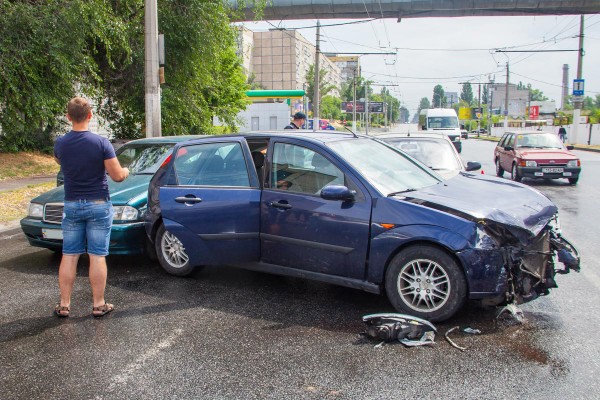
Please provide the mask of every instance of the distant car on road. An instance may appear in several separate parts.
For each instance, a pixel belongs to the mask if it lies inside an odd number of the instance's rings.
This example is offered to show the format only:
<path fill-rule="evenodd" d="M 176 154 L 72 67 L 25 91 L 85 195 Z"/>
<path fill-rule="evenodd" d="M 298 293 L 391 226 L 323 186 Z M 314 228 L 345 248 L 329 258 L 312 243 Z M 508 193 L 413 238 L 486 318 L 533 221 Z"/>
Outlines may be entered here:
<path fill-rule="evenodd" d="M 560 234 L 557 223 L 557 208 L 548 197 L 527 186 L 484 175 L 464 172 L 446 180 L 403 152 L 373 137 L 342 133 L 287 130 L 283 132 L 256 132 L 208 137 L 177 144 L 150 182 L 145 227 L 163 269 L 173 275 L 190 275 L 197 267 L 230 265 L 253 270 L 320 281 L 387 295 L 398 311 L 434 321 L 448 319 L 457 312 L 468 299 L 485 301 L 487 305 L 525 302 L 547 294 L 555 285 L 554 274 L 580 268 L 576 250 Z"/>
<path fill-rule="evenodd" d="M 143 225 L 143 215 L 146 210 L 148 184 L 153 174 L 160 166 L 176 143 L 200 136 L 178 136 L 142 139 L 128 142 L 117 149 L 116 154 L 121 165 L 130 169 L 130 175 L 124 182 L 115 182 L 108 178 L 109 192 L 114 208 L 114 215 L 109 248 L 110 254 L 137 254 L 145 252 L 152 256 L 153 248 L 146 247 L 147 240 L 145 236 Z M 61 227 L 64 203 L 64 186 L 59 186 L 31 200 L 27 216 L 21 220 L 21 227 L 30 244 L 34 246 L 41 247 L 61 252 L 63 235 Z"/>
<path fill-rule="evenodd" d="M 464 140 L 468 139 L 469 132 L 466 130 L 462 129 L 461 132 L 461 139 L 466 139 Z"/>
<path fill-rule="evenodd" d="M 466 168 L 464 165 L 454 145 L 445 134 L 419 132 L 417 133 L 392 133 L 375 136 L 379 139 L 394 146 L 404 152 L 415 158 L 447 179 L 456 175 L 461 171 L 474 171 L 481 168 L 481 164 L 477 162 L 468 162 Z"/>
<path fill-rule="evenodd" d="M 524 178 L 545 179 L 556 179 L 565 178 L 573 185 L 578 182 L 581 169 L 581 160 L 572 152 L 573 146 L 565 146 L 555 133 L 536 131 L 528 131 L 526 132 L 509 132 L 505 133 L 494 150 L 494 160 L 497 176 L 502 177 L 505 171 L 509 172 L 512 180 L 519 182 Z"/>

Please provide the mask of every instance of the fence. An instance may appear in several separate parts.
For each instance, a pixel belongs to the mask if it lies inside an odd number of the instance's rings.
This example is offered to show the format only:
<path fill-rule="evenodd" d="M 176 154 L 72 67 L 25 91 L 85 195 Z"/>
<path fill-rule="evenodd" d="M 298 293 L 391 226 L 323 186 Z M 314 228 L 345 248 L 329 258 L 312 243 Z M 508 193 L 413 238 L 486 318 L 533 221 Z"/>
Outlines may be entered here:
<path fill-rule="evenodd" d="M 567 132 L 567 138 L 566 142 L 570 144 L 600 145 L 600 124 L 579 124 L 577 134 L 574 134 L 572 125 L 565 125 Z M 491 131 L 491 135 L 497 137 L 501 137 L 505 131 L 516 132 L 531 131 L 536 129 L 529 127 L 508 128 L 500 127 L 493 127 Z M 547 126 L 542 128 L 543 131 L 558 134 L 559 126 Z"/>

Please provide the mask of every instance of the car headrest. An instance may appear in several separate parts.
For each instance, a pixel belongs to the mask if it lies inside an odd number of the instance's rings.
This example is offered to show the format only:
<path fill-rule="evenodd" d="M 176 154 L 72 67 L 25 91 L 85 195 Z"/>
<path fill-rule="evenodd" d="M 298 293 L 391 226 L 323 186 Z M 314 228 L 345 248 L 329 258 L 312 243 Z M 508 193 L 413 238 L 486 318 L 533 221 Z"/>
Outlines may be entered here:
<path fill-rule="evenodd" d="M 254 164 L 256 169 L 262 168 L 264 164 L 265 155 L 259 151 L 256 151 L 251 153 L 253 161 Z"/>

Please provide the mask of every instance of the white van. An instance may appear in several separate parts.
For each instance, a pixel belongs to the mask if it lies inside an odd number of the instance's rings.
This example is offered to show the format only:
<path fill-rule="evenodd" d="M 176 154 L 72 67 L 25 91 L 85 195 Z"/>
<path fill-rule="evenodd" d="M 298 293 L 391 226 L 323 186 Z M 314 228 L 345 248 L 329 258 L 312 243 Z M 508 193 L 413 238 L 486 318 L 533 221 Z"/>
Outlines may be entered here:
<path fill-rule="evenodd" d="M 459 153 L 462 151 L 461 135 L 461 131 L 458 118 L 455 110 L 453 109 L 434 108 L 421 110 L 419 117 L 419 130 L 426 131 L 433 131 L 446 134 L 452 142 Z"/>

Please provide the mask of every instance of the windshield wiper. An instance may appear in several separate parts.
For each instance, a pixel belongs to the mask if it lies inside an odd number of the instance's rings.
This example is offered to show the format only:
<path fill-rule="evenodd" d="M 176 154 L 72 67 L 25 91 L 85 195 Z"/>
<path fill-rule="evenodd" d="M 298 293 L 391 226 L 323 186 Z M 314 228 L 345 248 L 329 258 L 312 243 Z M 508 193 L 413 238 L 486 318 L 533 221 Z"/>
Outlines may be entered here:
<path fill-rule="evenodd" d="M 393 192 L 388 194 L 387 197 L 392 197 L 399 194 L 410 192 L 416 191 L 418 189 L 411 188 L 401 191 Z"/>

